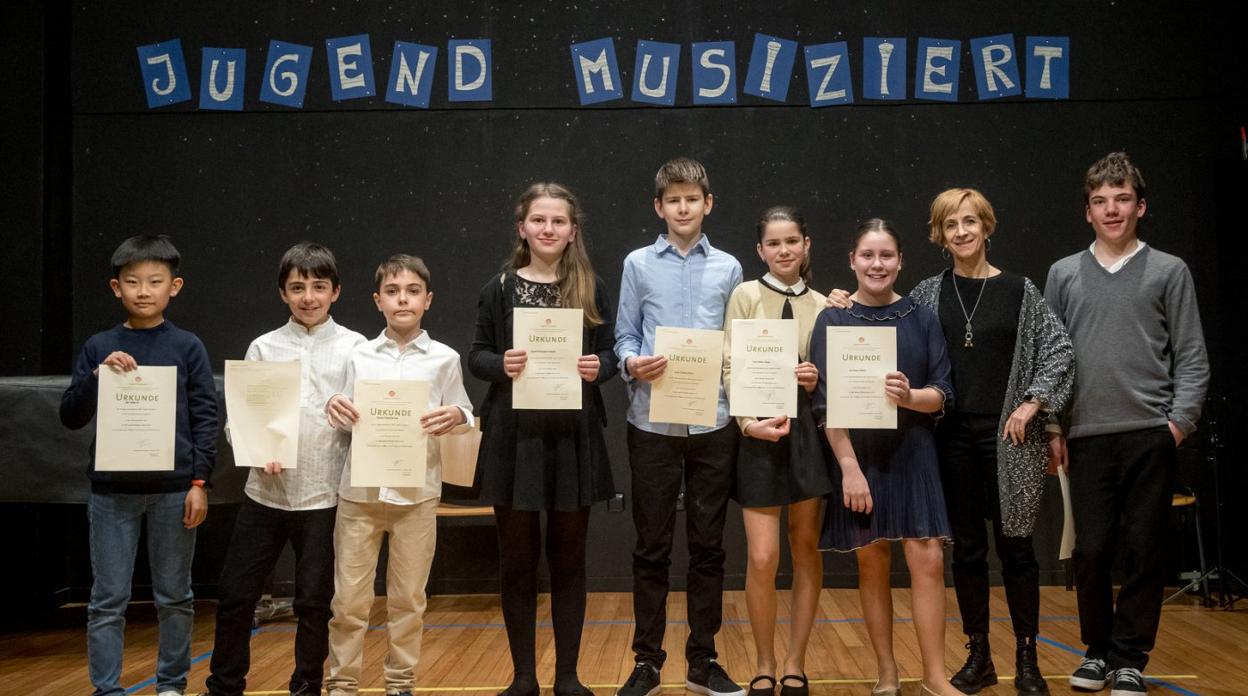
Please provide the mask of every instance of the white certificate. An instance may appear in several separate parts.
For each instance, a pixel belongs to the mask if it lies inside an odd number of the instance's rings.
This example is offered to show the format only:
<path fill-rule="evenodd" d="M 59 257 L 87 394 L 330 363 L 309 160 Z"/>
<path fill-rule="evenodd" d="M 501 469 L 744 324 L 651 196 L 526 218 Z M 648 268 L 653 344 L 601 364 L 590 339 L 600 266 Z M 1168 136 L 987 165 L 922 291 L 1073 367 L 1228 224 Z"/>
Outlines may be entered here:
<path fill-rule="evenodd" d="M 826 327 L 827 361 L 827 428 L 893 429 L 897 428 L 897 406 L 885 397 L 885 374 L 897 370 L 896 327 L 863 327 Z"/>
<path fill-rule="evenodd" d="M 519 308 L 513 310 L 513 348 L 527 351 L 527 362 L 519 377 L 512 382 L 512 404 L 514 409 L 559 409 L 580 410 L 582 406 L 582 380 L 577 370 L 577 362 L 582 353 L 582 331 L 584 316 L 583 309 L 541 308 Z"/>
<path fill-rule="evenodd" d="M 235 464 L 241 467 L 264 467 L 268 461 L 277 461 L 284 470 L 297 468 L 300 417 L 301 361 L 273 362 L 246 360 L 226 360 L 225 365 L 225 397 Z"/>
<path fill-rule="evenodd" d="M 731 326 L 731 392 L 729 396 L 730 415 L 764 418 L 786 415 L 792 418 L 797 418 L 797 381 L 794 369 L 799 362 L 797 321 L 792 319 L 733 319 Z"/>
<path fill-rule="evenodd" d="M 1063 529 L 1059 547 L 1059 561 L 1072 558 L 1076 539 L 1073 517 L 1073 508 L 1070 493 L 1070 484 L 1066 470 L 1059 467 L 1057 472 L 1063 501 Z"/>
<path fill-rule="evenodd" d="M 98 380 L 95 456 L 95 470 L 100 471 L 167 471 L 175 469 L 175 436 L 177 403 L 177 368 L 173 366 L 142 366 L 126 373 L 101 364 L 98 370 Z"/>
<path fill-rule="evenodd" d="M 657 327 L 653 354 L 667 357 L 667 363 L 664 373 L 652 383 L 649 419 L 653 422 L 714 426 L 717 420 L 718 396 L 722 377 L 723 331 L 670 327 Z"/>
<path fill-rule="evenodd" d="M 428 438 L 420 425 L 420 418 L 428 410 L 429 382 L 415 380 L 359 380 L 355 382 L 354 403 L 360 415 L 353 428 L 351 451 L 351 487 L 401 487 L 422 488 L 425 482 Z"/>

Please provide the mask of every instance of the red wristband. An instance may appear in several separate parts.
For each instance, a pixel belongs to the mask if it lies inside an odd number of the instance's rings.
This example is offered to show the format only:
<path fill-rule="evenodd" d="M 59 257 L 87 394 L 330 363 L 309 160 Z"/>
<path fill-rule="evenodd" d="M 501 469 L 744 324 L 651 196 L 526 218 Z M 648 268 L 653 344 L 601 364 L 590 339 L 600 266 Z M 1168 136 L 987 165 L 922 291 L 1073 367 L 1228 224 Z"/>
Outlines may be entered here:
<path fill-rule="evenodd" d="M 193 486 L 203 488 L 207 481 L 200 479 L 195 479 L 191 482 Z"/>

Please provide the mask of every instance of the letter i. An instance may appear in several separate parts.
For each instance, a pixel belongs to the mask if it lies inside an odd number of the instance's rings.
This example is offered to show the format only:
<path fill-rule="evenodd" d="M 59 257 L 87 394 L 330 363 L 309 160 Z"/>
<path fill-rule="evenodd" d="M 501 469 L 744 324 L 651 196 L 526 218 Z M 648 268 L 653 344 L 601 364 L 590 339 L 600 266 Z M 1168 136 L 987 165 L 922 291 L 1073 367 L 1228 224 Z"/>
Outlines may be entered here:
<path fill-rule="evenodd" d="M 880 84 L 880 92 L 883 97 L 889 95 L 888 82 L 887 78 L 890 59 L 894 49 L 894 44 L 885 41 L 878 46 L 881 59 Z"/>
<path fill-rule="evenodd" d="M 773 40 L 767 42 L 767 54 L 764 72 L 759 88 L 761 92 L 770 93 L 771 89 L 770 82 L 775 60 L 782 46 L 779 42 Z"/>

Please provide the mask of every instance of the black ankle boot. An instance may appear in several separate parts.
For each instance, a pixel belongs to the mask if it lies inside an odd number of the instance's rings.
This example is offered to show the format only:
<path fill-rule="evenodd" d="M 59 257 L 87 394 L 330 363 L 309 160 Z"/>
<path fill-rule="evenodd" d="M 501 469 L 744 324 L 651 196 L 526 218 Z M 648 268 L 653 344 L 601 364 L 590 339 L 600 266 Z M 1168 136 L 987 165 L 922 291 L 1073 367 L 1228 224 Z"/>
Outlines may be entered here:
<path fill-rule="evenodd" d="M 951 678 L 950 683 L 960 691 L 966 694 L 975 694 L 985 688 L 996 684 L 998 680 L 992 659 L 987 634 L 979 633 L 969 635 L 969 641 L 965 646 L 969 651 L 965 665 Z"/>
<path fill-rule="evenodd" d="M 1016 657 L 1016 675 L 1014 679 L 1015 688 L 1021 693 L 1030 694 L 1048 694 L 1047 685 L 1038 666 L 1035 641 L 1034 637 L 1018 638 Z"/>
<path fill-rule="evenodd" d="M 540 696 L 540 687 L 537 682 L 535 675 L 526 673 L 515 674 L 511 684 L 508 688 L 498 694 L 498 696 Z"/>

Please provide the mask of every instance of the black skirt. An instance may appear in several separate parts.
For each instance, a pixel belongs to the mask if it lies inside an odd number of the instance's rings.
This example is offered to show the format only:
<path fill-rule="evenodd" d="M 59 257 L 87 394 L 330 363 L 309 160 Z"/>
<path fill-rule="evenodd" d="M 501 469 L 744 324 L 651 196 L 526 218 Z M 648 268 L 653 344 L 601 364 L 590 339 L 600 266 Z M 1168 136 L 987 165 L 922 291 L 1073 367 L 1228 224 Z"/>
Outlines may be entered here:
<path fill-rule="evenodd" d="M 483 430 L 474 485 L 480 504 L 507 506 L 520 510 L 551 510 L 572 511 L 612 497 L 614 489 L 601 418 L 593 404 L 592 396 L 587 389 L 583 395 L 585 408 L 578 410 L 516 410 L 510 407 L 510 392 L 500 393 L 483 415 Z"/>
<path fill-rule="evenodd" d="M 774 442 L 744 436 L 739 439 L 735 486 L 733 498 L 742 507 L 769 507 L 786 505 L 823 496 L 832 490 L 833 486 L 823 443 L 823 434 L 814 422 L 809 396 L 804 389 L 798 388 L 798 417 L 790 420 L 790 434 Z"/>

